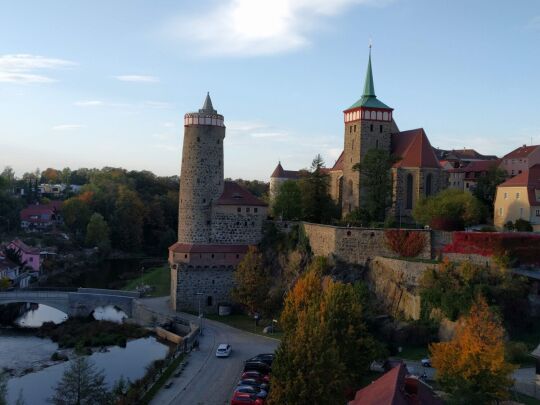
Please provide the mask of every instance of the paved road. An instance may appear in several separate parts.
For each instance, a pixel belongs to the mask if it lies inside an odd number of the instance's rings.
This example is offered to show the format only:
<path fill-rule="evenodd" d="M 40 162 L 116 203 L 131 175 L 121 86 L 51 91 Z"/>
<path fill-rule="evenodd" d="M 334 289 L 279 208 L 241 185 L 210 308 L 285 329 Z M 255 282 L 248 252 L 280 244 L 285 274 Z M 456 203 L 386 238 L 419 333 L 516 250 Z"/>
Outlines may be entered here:
<path fill-rule="evenodd" d="M 244 332 L 221 323 L 205 319 L 203 329 L 203 335 L 200 339 L 200 350 L 191 353 L 188 357 L 188 364 L 180 377 L 172 379 L 173 383 L 170 389 L 162 389 L 150 404 L 154 405 L 184 404 L 189 405 L 220 405 L 229 404 L 232 393 L 240 374 L 244 360 L 257 354 L 272 352 L 276 349 L 279 342 L 277 340 Z M 147 306 L 157 311 L 163 312 L 168 311 L 166 299 L 161 298 L 144 300 Z M 231 344 L 233 351 L 230 358 L 215 358 L 215 350 L 220 343 L 227 343 Z M 181 314 L 184 318 L 197 319 L 193 315 Z"/>

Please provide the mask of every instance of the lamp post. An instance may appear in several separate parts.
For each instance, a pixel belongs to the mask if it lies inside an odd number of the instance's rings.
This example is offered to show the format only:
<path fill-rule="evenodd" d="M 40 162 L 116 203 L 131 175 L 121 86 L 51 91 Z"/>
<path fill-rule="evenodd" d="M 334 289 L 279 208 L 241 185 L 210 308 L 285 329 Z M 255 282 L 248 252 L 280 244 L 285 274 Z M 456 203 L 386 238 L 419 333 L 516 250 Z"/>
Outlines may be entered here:
<path fill-rule="evenodd" d="M 201 310 L 201 296 L 204 294 L 201 292 L 197 292 L 196 294 L 198 297 L 198 308 L 199 326 L 199 332 L 200 336 L 203 336 L 203 325 L 202 318 L 203 318 Z"/>

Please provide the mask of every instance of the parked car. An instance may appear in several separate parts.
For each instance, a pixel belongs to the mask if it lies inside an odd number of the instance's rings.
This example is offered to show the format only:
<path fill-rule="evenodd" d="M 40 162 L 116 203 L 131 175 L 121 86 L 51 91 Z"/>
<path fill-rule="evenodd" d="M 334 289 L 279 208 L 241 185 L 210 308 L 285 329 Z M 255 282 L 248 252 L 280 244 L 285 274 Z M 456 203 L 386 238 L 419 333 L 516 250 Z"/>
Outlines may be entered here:
<path fill-rule="evenodd" d="M 248 360 L 249 361 L 258 361 L 266 363 L 269 366 L 271 366 L 273 361 L 275 357 L 275 355 L 271 353 L 267 353 L 263 354 L 259 354 L 256 356 L 255 356 Z"/>
<path fill-rule="evenodd" d="M 244 372 L 249 371 L 256 371 L 260 372 L 264 374 L 267 374 L 271 372 L 271 368 L 267 363 L 260 361 L 255 361 L 249 360 L 245 362 L 244 368 Z"/>
<path fill-rule="evenodd" d="M 431 362 L 430 358 L 423 358 L 422 360 L 421 358 L 421 363 L 423 367 L 431 367 Z"/>
<path fill-rule="evenodd" d="M 216 352 L 216 357 L 229 357 L 230 355 L 232 350 L 231 345 L 227 344 L 220 344 L 217 349 Z"/>
<path fill-rule="evenodd" d="M 254 395 L 258 397 L 258 398 L 262 398 L 264 399 L 268 396 L 268 392 L 259 387 L 248 385 L 240 385 L 236 387 L 235 392 L 239 392 Z"/>
<path fill-rule="evenodd" d="M 251 378 L 255 379 L 259 381 L 268 383 L 270 380 L 270 376 L 267 374 L 262 373 L 257 371 L 246 371 L 242 373 L 241 379 L 250 378 Z"/>
<path fill-rule="evenodd" d="M 234 392 L 232 400 L 231 398 L 231 405 L 264 405 L 265 402 L 263 398 L 259 398 L 255 395 L 247 393 L 238 392 Z"/>
<path fill-rule="evenodd" d="M 244 378 L 239 381 L 238 386 L 248 385 L 261 388 L 262 389 L 266 391 L 268 391 L 269 385 L 266 383 L 262 381 L 252 378 Z"/>

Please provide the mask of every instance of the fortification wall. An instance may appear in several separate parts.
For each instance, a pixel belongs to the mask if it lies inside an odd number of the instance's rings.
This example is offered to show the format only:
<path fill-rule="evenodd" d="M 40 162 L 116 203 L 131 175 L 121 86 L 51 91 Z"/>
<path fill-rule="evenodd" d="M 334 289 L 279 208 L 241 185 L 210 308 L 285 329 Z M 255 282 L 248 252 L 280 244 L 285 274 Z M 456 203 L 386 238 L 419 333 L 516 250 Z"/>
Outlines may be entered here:
<path fill-rule="evenodd" d="M 216 205 L 212 211 L 212 232 L 211 241 L 219 242 L 221 244 L 256 244 L 261 240 L 263 223 L 267 215 L 267 207 L 250 207 L 222 206 Z M 242 212 L 237 212 L 239 207 Z"/>
<path fill-rule="evenodd" d="M 304 229 L 309 239 L 312 250 L 315 255 L 335 258 L 335 259 L 349 263 L 358 264 L 365 264 L 376 256 L 397 257 L 396 253 L 386 247 L 385 229 L 354 228 L 340 227 L 325 225 L 307 223 L 303 223 Z M 424 230 L 413 230 L 425 234 L 426 242 L 424 248 L 418 257 L 422 259 L 431 259 L 432 250 L 431 247 L 431 232 Z"/>
<path fill-rule="evenodd" d="M 370 288 L 375 294 L 380 304 L 385 311 L 394 316 L 400 315 L 408 319 L 416 320 L 420 318 L 421 305 L 421 301 L 418 288 L 420 280 L 425 271 L 436 266 L 432 264 L 379 257 L 376 257 L 370 262 L 365 276 Z"/>

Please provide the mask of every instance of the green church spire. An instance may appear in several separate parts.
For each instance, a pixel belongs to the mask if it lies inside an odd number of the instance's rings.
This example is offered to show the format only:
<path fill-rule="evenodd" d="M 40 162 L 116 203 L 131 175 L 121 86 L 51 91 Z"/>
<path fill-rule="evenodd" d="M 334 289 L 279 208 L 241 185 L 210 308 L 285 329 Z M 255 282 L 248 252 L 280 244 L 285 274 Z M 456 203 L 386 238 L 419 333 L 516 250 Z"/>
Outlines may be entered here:
<path fill-rule="evenodd" d="M 378 100 L 375 94 L 374 84 L 373 77 L 371 59 L 371 44 L 369 50 L 369 56 L 368 63 L 365 80 L 363 94 L 361 99 L 360 99 L 348 109 L 351 109 L 361 107 L 367 107 L 378 108 L 391 109 L 390 107 Z"/>
<path fill-rule="evenodd" d="M 363 97 L 376 97 L 374 87 L 374 86 L 371 61 L 371 46 L 370 44 L 369 51 L 369 57 L 367 70 L 365 80 L 364 88 Z"/>

